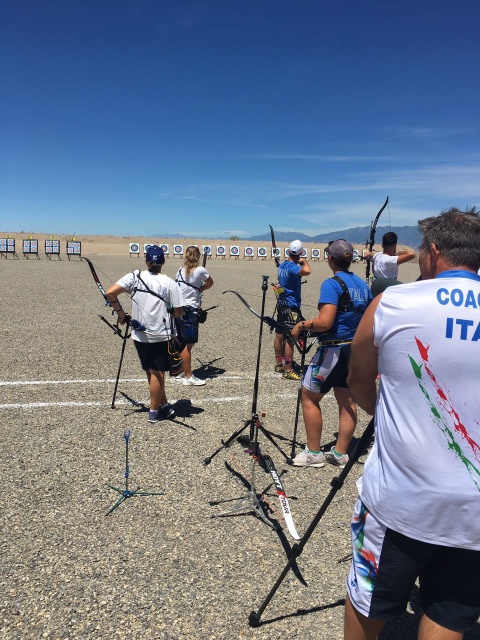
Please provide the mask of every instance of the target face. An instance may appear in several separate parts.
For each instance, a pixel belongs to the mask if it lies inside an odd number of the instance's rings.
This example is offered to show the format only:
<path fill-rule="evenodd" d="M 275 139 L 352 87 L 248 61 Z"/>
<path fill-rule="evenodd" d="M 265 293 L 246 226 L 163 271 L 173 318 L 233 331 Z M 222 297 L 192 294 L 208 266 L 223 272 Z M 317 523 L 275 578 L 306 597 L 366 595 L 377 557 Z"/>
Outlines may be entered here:
<path fill-rule="evenodd" d="M 160 247 L 165 254 L 168 254 L 169 250 L 169 246 L 165 244 L 160 245 Z"/>
<path fill-rule="evenodd" d="M 67 254 L 79 255 L 81 252 L 81 243 L 77 242 L 68 242 L 67 245 Z"/>
<path fill-rule="evenodd" d="M 251 257 L 249 256 L 253 256 L 254 252 L 253 248 L 251 247 L 246 247 L 245 250 L 245 255 Z"/>
<path fill-rule="evenodd" d="M 262 257 L 265 257 L 267 255 L 267 251 L 265 247 L 259 247 L 258 250 L 258 255 Z"/>
<path fill-rule="evenodd" d="M 225 247 L 223 246 L 218 246 L 217 249 L 217 255 L 225 255 Z"/>
<path fill-rule="evenodd" d="M 320 250 L 318 249 L 312 249 L 312 253 L 311 254 L 313 258 L 319 258 L 320 256 Z"/>
<path fill-rule="evenodd" d="M 239 247 L 237 246 L 234 246 L 230 247 L 230 254 L 233 255 L 238 255 L 239 253 Z"/>
<path fill-rule="evenodd" d="M 174 248 L 174 253 L 177 254 L 182 254 L 183 252 L 183 246 L 181 245 L 175 245 Z"/>
<path fill-rule="evenodd" d="M 133 253 L 139 253 L 140 250 L 140 246 L 136 243 L 131 243 L 130 246 L 130 252 Z"/>

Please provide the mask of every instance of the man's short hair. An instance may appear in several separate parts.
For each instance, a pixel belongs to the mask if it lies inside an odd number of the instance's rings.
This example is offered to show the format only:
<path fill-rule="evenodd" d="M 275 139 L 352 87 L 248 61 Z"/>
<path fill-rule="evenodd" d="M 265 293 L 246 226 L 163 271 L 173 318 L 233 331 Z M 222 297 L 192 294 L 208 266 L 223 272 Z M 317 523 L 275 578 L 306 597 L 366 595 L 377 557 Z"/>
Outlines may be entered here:
<path fill-rule="evenodd" d="M 398 240 L 398 237 L 396 233 L 392 232 L 388 232 L 383 235 L 382 241 L 382 245 L 387 246 L 391 246 L 397 244 Z"/>
<path fill-rule="evenodd" d="M 423 236 L 421 248 L 430 253 L 432 244 L 436 245 L 446 262 L 453 267 L 467 267 L 477 272 L 480 267 L 480 212 L 474 207 L 467 207 L 466 211 L 462 211 L 455 207 L 449 209 L 442 212 L 437 216 L 426 218 L 418 222 L 419 228 Z"/>

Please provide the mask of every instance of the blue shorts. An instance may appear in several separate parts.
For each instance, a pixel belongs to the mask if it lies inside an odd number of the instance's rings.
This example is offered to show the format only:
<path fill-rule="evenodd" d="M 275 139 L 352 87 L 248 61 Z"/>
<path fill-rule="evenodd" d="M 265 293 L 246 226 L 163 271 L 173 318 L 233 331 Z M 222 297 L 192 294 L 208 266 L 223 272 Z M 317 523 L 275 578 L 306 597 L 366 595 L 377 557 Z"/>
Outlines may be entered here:
<path fill-rule="evenodd" d="M 405 610 L 415 581 L 419 577 L 421 605 L 423 611 L 432 621 L 449 630 L 460 631 L 475 623 L 480 615 L 480 590 L 477 585 L 480 572 L 480 551 L 448 547 L 422 542 L 408 537 L 384 526 L 370 513 L 359 497 L 356 504 L 351 524 L 353 552 L 352 564 L 347 580 L 347 591 L 353 606 L 365 617 L 382 620 L 394 619 Z"/>
<path fill-rule="evenodd" d="M 178 336 L 183 344 L 194 344 L 198 343 L 199 331 L 199 324 L 197 310 L 196 308 L 189 306 L 185 306 L 183 315 L 175 320 L 176 327 Z"/>

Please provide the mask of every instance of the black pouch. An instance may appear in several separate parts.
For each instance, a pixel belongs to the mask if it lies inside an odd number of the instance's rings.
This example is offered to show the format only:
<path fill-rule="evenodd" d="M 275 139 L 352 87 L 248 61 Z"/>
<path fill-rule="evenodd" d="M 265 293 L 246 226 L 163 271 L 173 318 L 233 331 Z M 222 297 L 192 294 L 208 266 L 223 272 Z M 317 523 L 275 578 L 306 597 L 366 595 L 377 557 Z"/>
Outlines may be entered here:
<path fill-rule="evenodd" d="M 201 309 L 198 309 L 197 312 L 197 318 L 199 323 L 202 324 L 207 320 L 208 312 Z"/>

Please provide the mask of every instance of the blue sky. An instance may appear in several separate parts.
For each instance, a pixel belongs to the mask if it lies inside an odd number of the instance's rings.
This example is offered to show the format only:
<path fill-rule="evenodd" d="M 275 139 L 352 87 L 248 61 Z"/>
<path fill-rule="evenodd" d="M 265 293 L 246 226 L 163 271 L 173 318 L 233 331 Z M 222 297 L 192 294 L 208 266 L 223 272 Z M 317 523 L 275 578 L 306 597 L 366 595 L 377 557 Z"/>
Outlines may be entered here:
<path fill-rule="evenodd" d="M 269 223 L 278 231 L 300 231 L 309 235 L 369 224 L 388 194 L 391 203 L 380 224 L 410 225 L 449 206 L 480 205 L 480 39 L 480 3 L 476 0 L 337 1 L 229 0 L 164 1 L 160 0 L 4 0 L 0 10 L 0 229 L 8 231 L 130 235 L 178 234 L 208 237 L 250 236 L 267 232 Z"/>

